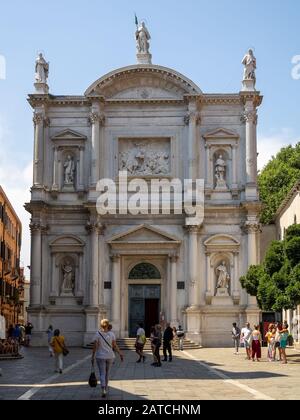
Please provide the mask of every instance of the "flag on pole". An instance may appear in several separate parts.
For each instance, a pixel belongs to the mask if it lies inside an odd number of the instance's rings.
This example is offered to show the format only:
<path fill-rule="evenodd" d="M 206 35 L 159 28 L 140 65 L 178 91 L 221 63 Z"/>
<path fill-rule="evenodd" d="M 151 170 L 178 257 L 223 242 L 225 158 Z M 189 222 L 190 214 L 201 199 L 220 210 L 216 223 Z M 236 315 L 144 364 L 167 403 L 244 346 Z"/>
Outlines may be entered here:
<path fill-rule="evenodd" d="M 135 25 L 138 26 L 138 19 L 135 13 Z"/>

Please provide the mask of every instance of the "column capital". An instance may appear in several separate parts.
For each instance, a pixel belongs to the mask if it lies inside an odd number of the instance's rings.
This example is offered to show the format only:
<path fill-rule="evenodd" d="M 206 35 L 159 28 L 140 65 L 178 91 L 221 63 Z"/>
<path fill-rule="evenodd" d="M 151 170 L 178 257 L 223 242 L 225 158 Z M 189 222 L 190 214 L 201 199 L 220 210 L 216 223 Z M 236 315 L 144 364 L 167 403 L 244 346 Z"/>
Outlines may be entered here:
<path fill-rule="evenodd" d="M 247 220 L 242 226 L 243 230 L 248 234 L 252 234 L 254 233 L 261 232 L 261 225 L 258 221 L 254 220 Z"/>
<path fill-rule="evenodd" d="M 41 233 L 45 233 L 49 230 L 49 226 L 41 223 L 42 222 L 31 222 L 29 226 L 30 230 L 31 230 L 31 234 L 40 232 Z"/>
<path fill-rule="evenodd" d="M 172 263 L 176 263 L 178 261 L 179 257 L 178 255 L 169 255 L 168 258 L 169 256 L 169 261 Z"/>
<path fill-rule="evenodd" d="M 196 111 L 189 111 L 191 112 L 187 112 L 185 116 L 183 117 L 184 123 L 185 125 L 189 125 L 189 124 L 194 122 L 197 125 L 201 123 L 201 119 L 200 112 Z"/>
<path fill-rule="evenodd" d="M 91 112 L 89 115 L 89 120 L 90 124 L 96 124 L 94 123 L 99 122 L 100 125 L 103 126 L 105 122 L 105 115 L 103 113 L 95 112 Z"/>
<path fill-rule="evenodd" d="M 251 109 L 253 110 L 247 109 L 245 109 L 245 110 L 241 115 L 240 119 L 242 123 L 251 122 L 256 125 L 257 124 L 257 120 L 258 118 L 256 109 Z"/>
<path fill-rule="evenodd" d="M 120 255 L 118 254 L 113 254 L 115 255 L 111 255 L 110 258 L 113 263 L 118 263 L 120 259 Z"/>
<path fill-rule="evenodd" d="M 196 225 L 184 225 L 184 229 L 190 234 L 198 234 L 200 230 L 200 226 Z"/>
<path fill-rule="evenodd" d="M 90 233 L 94 232 L 99 235 L 104 235 L 105 225 L 99 222 L 100 221 L 93 222 L 89 222 L 91 221 L 87 222 L 85 227 L 89 234 Z"/>
<path fill-rule="evenodd" d="M 44 120 L 44 114 L 41 112 L 34 112 L 33 118 L 33 122 L 35 126 L 42 123 Z"/>

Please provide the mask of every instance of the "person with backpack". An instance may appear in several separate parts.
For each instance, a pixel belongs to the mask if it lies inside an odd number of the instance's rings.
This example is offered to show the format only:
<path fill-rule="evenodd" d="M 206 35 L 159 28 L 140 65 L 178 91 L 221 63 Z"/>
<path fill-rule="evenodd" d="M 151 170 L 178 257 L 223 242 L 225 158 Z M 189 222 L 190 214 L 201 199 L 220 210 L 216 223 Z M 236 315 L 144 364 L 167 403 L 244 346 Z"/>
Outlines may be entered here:
<path fill-rule="evenodd" d="M 135 344 L 136 352 L 139 356 L 139 359 L 135 362 L 140 363 L 142 359 L 143 361 L 144 363 L 145 361 L 145 356 L 143 352 L 144 347 L 146 342 L 146 338 L 145 331 L 143 327 L 143 323 L 141 321 L 138 325 L 136 341 Z"/>
<path fill-rule="evenodd" d="M 177 331 L 176 329 L 176 334 L 179 341 L 179 350 L 182 351 L 183 351 L 183 342 L 185 335 L 185 334 L 181 326 L 182 325 L 179 325 Z"/>
<path fill-rule="evenodd" d="M 232 333 L 231 331 L 234 346 L 235 350 L 235 354 L 238 354 L 240 342 L 240 336 L 241 332 L 240 329 L 235 322 L 232 325 Z"/>
<path fill-rule="evenodd" d="M 173 330 L 170 325 L 170 323 L 166 323 L 166 328 L 163 335 L 163 353 L 164 357 L 163 361 L 167 361 L 167 352 L 168 350 L 169 358 L 169 362 L 173 361 L 172 360 L 172 356 L 171 343 L 173 339 Z"/>

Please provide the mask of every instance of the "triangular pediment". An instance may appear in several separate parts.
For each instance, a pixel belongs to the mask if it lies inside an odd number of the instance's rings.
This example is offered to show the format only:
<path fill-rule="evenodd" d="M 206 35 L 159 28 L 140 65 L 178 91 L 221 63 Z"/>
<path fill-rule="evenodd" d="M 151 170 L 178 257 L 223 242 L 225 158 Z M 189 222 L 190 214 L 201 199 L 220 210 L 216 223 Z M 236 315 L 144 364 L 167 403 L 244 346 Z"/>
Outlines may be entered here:
<path fill-rule="evenodd" d="M 224 128 L 219 128 L 208 132 L 202 136 L 206 139 L 215 139 L 234 138 L 238 138 L 239 136 L 237 133 L 231 130 Z"/>
<path fill-rule="evenodd" d="M 54 136 L 53 135 L 52 140 L 78 140 L 83 141 L 81 140 L 86 140 L 86 136 L 83 135 L 77 132 L 70 129 L 65 129 Z"/>
<path fill-rule="evenodd" d="M 168 242 L 173 244 L 180 243 L 180 240 L 172 235 L 161 230 L 148 225 L 142 225 L 130 229 L 120 234 L 114 236 L 107 242 L 111 244 L 116 243 L 164 243 Z"/>

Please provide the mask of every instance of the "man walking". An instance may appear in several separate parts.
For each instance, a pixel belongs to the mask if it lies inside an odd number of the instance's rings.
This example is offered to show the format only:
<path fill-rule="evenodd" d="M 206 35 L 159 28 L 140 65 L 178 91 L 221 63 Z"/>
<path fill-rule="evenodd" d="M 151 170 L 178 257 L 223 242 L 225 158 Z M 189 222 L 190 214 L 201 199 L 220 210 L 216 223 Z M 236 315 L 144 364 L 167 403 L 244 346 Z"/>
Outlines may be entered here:
<path fill-rule="evenodd" d="M 171 342 L 173 339 L 173 330 L 170 325 L 170 323 L 167 323 L 166 326 L 163 337 L 163 353 L 164 357 L 163 361 L 167 361 L 167 352 L 168 350 L 169 358 L 169 362 L 173 361 L 172 360 L 172 357 Z"/>
<path fill-rule="evenodd" d="M 241 342 L 245 344 L 244 345 L 246 351 L 247 359 L 250 360 L 251 358 L 251 338 L 252 330 L 250 327 L 250 323 L 248 322 L 247 321 L 245 327 L 242 328 L 241 333 Z"/>
<path fill-rule="evenodd" d="M 181 326 L 180 324 L 177 329 L 176 334 L 179 340 L 179 350 L 182 351 L 183 351 L 183 342 L 185 335 L 185 334 Z"/>
<path fill-rule="evenodd" d="M 239 347 L 240 341 L 240 330 L 236 323 L 235 322 L 231 325 L 233 326 L 232 331 L 232 337 L 234 345 L 235 351 L 236 349 L 235 354 L 238 354 Z"/>

